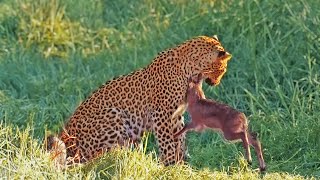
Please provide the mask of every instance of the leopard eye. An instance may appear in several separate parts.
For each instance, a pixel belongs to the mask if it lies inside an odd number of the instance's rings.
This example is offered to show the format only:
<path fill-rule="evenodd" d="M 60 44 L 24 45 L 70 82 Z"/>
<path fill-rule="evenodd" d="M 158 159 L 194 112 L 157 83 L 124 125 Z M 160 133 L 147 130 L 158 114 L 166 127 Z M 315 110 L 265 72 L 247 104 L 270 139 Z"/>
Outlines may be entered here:
<path fill-rule="evenodd" d="M 218 38 L 217 35 L 215 35 L 211 38 L 213 38 L 218 41 L 220 40 Z"/>

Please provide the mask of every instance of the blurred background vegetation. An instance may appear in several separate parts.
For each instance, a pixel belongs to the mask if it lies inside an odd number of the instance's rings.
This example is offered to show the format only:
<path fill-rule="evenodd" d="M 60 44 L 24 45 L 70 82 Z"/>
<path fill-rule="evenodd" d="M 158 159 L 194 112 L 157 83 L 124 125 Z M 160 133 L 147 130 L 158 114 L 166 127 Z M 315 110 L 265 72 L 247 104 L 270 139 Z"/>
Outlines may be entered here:
<path fill-rule="evenodd" d="M 4 163 L 3 167 L 11 163 L 12 169 L 3 168 L 0 172 L 6 175 L 14 172 L 16 153 L 21 150 L 23 143 L 37 141 L 36 149 L 40 147 L 46 129 L 53 132 L 58 132 L 78 105 L 95 89 L 110 79 L 136 70 L 149 64 L 158 52 L 174 46 L 196 36 L 217 34 L 223 45 L 233 56 L 228 67 L 228 71 L 219 86 L 215 87 L 204 86 L 206 96 L 228 104 L 246 113 L 249 117 L 251 129 L 258 132 L 263 145 L 269 173 L 287 173 L 296 175 L 320 177 L 320 62 L 320 11 L 317 0 L 280 1 L 276 0 L 263 1 L 257 0 L 221 1 L 211 0 L 178 1 L 156 0 L 115 1 L 101 0 L 0 0 L 0 138 L 3 142 L 0 146 L 0 162 Z M 188 133 L 187 141 L 190 158 L 187 163 L 194 169 L 207 168 L 211 171 L 220 171 L 229 174 L 240 169 L 243 152 L 241 144 L 226 143 L 217 133 L 207 131 L 203 133 Z M 148 152 L 152 152 L 156 149 L 152 136 L 148 142 Z M 40 150 L 25 152 L 25 157 L 33 153 L 44 153 Z M 25 131 L 29 133 L 19 136 L 15 132 Z M 10 144 L 9 139 L 18 139 L 16 143 Z M 84 177 L 98 172 L 85 173 Z M 256 160 L 253 166 L 257 166 Z"/>

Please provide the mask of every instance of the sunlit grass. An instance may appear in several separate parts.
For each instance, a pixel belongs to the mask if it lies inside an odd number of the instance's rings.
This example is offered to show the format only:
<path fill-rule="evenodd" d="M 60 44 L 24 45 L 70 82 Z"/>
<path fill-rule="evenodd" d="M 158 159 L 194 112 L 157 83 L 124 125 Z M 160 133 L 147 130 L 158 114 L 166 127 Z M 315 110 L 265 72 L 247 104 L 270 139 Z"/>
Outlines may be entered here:
<path fill-rule="evenodd" d="M 119 35 L 115 29 L 106 27 L 93 29 L 86 27 L 79 22 L 75 22 L 69 19 L 66 15 L 66 6 L 58 0 L 40 0 L 36 1 L 24 0 L 16 0 L 12 3 L 18 6 L 10 11 L 14 12 L 12 16 L 17 20 L 17 38 L 20 43 L 27 48 L 35 45 L 40 53 L 42 53 L 45 58 L 52 56 L 56 56 L 64 58 L 68 58 L 70 54 L 79 51 L 85 56 L 98 53 L 103 50 L 110 48 L 114 44 L 110 41 L 110 37 Z"/>
<path fill-rule="evenodd" d="M 188 165 L 176 165 L 167 167 L 158 163 L 153 152 L 146 154 L 145 149 L 146 141 L 138 148 L 134 150 L 122 149 L 116 149 L 108 153 L 102 157 L 88 164 L 62 170 L 56 168 L 50 160 L 49 155 L 45 152 L 42 144 L 37 140 L 31 138 L 32 130 L 28 127 L 24 130 L 15 129 L 1 125 L 0 130 L 1 149 L 0 158 L 1 163 L 0 168 L 0 175 L 9 179 L 80 179 L 84 178 L 95 179 L 95 178 L 102 179 L 173 179 L 242 179 L 294 179 L 304 179 L 302 176 L 286 174 L 287 173 L 271 173 L 261 174 L 257 171 L 249 170 L 244 159 L 240 157 L 238 166 L 229 167 L 228 171 L 211 171 L 207 168 L 199 170 L 194 169 Z"/>

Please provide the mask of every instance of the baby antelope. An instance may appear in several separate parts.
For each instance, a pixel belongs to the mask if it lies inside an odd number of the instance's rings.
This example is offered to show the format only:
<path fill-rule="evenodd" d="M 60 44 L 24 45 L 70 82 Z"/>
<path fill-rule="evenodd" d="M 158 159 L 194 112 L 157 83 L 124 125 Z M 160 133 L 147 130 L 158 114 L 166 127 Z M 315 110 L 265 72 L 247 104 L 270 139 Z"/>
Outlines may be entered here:
<path fill-rule="evenodd" d="M 187 93 L 187 101 L 188 105 L 187 110 L 191 117 L 192 121 L 188 124 L 181 130 L 174 135 L 175 139 L 177 137 L 186 131 L 193 129 L 200 131 L 206 128 L 216 129 L 221 131 L 224 136 L 226 140 L 242 140 L 243 146 L 246 152 L 246 157 L 249 164 L 253 163 L 252 162 L 249 144 L 252 145 L 256 151 L 259 162 L 260 167 L 260 171 L 264 171 L 266 168 L 261 148 L 261 144 L 257 138 L 257 134 L 252 132 L 248 132 L 248 123 L 245 115 L 227 105 L 216 102 L 212 100 L 205 99 L 201 86 L 202 80 L 203 78 L 201 74 L 199 76 L 191 77 L 189 83 L 189 87 Z"/>

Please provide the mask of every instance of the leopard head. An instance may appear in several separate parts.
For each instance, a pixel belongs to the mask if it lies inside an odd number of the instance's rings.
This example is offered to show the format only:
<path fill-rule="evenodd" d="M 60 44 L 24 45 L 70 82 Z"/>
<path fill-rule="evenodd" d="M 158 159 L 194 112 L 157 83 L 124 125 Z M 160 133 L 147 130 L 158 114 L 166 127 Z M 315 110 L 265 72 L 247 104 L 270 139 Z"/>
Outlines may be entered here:
<path fill-rule="evenodd" d="M 221 79 L 227 70 L 227 62 L 231 59 L 232 55 L 226 51 L 222 46 L 217 37 L 200 36 L 200 37 L 195 38 L 184 45 L 190 45 L 190 48 L 186 48 L 185 53 L 189 59 L 189 63 L 192 68 L 192 74 L 199 74 L 199 73 L 203 74 L 204 78 L 209 85 L 218 85 Z"/>

